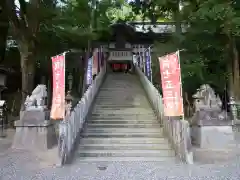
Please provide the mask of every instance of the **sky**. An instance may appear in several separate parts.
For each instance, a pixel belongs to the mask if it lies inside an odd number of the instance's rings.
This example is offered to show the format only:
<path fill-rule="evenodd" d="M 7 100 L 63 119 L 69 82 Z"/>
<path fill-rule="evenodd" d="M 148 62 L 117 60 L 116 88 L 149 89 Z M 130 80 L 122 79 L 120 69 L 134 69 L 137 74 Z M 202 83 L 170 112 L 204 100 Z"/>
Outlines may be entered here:
<path fill-rule="evenodd" d="M 17 0 L 15 0 L 15 3 L 18 8 L 20 7 L 19 1 Z"/>
<path fill-rule="evenodd" d="M 20 8 L 19 0 L 15 0 L 15 3 L 18 8 Z M 29 2 L 29 0 L 24 0 L 27 2 Z"/>

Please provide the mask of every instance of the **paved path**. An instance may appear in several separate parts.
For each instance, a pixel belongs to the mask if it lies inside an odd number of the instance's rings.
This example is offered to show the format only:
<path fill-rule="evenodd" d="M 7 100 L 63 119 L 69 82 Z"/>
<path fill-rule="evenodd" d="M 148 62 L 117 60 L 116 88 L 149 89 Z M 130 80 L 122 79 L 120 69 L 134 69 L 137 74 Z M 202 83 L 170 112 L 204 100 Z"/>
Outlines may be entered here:
<path fill-rule="evenodd" d="M 201 164 L 189 165 L 182 164 L 178 165 L 157 163 L 131 162 L 133 163 L 128 162 L 116 163 L 112 162 L 108 163 L 84 163 L 76 162 L 70 166 L 67 166 L 63 168 L 58 168 L 43 162 L 39 158 L 28 153 L 24 153 L 20 151 L 14 151 L 12 150 L 4 155 L 0 155 L 0 179 L 3 180 L 168 180 L 166 179 L 183 180 L 191 179 L 196 180 L 221 180 L 225 179 L 238 180 L 240 179 L 240 157 L 223 163 L 202 165 Z"/>
<path fill-rule="evenodd" d="M 11 146 L 15 132 L 15 130 L 13 129 L 9 129 L 6 131 L 6 135 L 5 133 L 6 137 L 4 138 L 0 138 L 0 155 L 1 155 L 7 152 L 8 150 Z"/>
<path fill-rule="evenodd" d="M 166 163 L 165 164 L 156 162 L 152 163 L 142 162 L 121 162 L 93 163 L 81 163 L 80 161 L 76 161 L 70 166 L 59 168 L 50 163 L 46 163 L 46 158 L 41 158 L 30 153 L 19 151 L 21 150 L 15 150 L 7 149 L 10 144 L 5 146 L 5 147 L 0 144 L 0 180 L 189 180 L 240 180 L 240 155 L 234 159 L 228 160 L 224 162 L 213 164 L 195 164 L 193 165 Z M 240 144 L 240 133 L 236 133 L 236 138 Z M 48 155 L 49 160 L 51 156 Z M 0 141 L 1 144 L 4 141 Z"/>
<path fill-rule="evenodd" d="M 70 166 L 59 168 L 50 163 L 46 163 L 46 156 L 43 158 L 39 158 L 42 156 L 36 156 L 29 153 L 18 150 L 4 149 L 1 143 L 0 146 L 0 180 L 172 180 L 211 180 L 240 180 L 240 156 L 230 160 L 221 163 L 211 164 L 197 164 L 191 165 L 170 163 L 166 164 L 156 162 L 152 163 L 142 162 L 121 162 L 93 163 L 82 163 L 77 160 Z M 236 138 L 240 144 L 240 133 L 238 133 Z M 52 157 L 51 154 L 47 156 L 49 160 Z"/>

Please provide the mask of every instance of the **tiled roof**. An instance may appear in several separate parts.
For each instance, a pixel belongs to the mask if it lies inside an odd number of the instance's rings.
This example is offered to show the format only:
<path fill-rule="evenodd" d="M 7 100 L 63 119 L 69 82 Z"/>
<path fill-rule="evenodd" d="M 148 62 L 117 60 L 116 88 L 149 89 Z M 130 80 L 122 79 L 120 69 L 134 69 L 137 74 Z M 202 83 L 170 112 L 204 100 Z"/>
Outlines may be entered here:
<path fill-rule="evenodd" d="M 157 34 L 164 33 L 173 33 L 175 30 L 175 23 L 173 22 L 159 22 L 155 24 L 154 24 L 150 22 L 129 22 L 125 23 L 120 23 L 112 24 L 112 26 L 119 25 L 125 25 L 134 29 L 135 32 L 139 32 L 146 33 L 150 32 L 150 31 Z M 182 25 L 183 32 L 186 32 L 186 26 L 184 26 Z"/>

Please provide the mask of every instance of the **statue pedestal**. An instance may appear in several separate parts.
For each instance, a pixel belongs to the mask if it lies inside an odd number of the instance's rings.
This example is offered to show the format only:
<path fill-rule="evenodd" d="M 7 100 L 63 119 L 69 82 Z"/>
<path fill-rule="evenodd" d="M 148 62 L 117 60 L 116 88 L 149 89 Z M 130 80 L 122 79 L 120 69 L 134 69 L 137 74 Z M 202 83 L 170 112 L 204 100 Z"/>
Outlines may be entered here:
<path fill-rule="evenodd" d="M 54 124 L 49 120 L 49 116 L 50 112 L 48 111 L 35 110 L 31 111 L 26 111 L 22 112 L 21 117 L 21 119 L 15 122 L 16 131 L 14 139 L 12 146 L 12 148 L 20 149 L 24 149 L 34 151 L 40 151 L 47 150 L 51 148 L 57 143 L 57 139 L 54 127 Z"/>
<path fill-rule="evenodd" d="M 210 109 L 201 110 L 196 112 L 193 118 L 192 122 L 193 122 L 191 130 L 191 135 L 193 140 L 193 144 L 196 148 L 194 154 L 195 158 L 207 161 L 212 161 L 219 160 L 230 155 L 234 155 L 233 153 L 236 149 L 236 144 L 233 131 L 232 125 L 232 121 L 227 118 L 227 116 L 223 117 L 224 113 L 220 110 L 218 111 Z M 218 118 L 221 116 L 222 119 Z"/>

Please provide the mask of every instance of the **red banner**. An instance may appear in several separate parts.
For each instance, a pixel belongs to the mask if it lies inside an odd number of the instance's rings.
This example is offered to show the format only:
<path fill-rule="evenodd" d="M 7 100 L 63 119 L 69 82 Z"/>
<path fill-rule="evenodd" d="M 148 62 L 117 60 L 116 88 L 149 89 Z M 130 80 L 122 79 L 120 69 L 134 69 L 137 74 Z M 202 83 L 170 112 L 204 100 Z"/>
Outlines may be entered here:
<path fill-rule="evenodd" d="M 174 52 L 176 53 L 169 54 L 165 56 L 161 57 L 159 57 L 160 70 L 161 76 L 163 93 L 164 111 L 164 115 L 167 116 L 183 116 L 183 102 L 181 89 L 181 73 L 179 61 L 179 52 Z"/>
<path fill-rule="evenodd" d="M 92 69 L 93 67 L 92 71 L 92 75 L 97 75 L 98 73 L 98 50 L 96 47 L 93 52 L 93 64 Z"/>
<path fill-rule="evenodd" d="M 51 119 L 57 120 L 64 119 L 65 115 L 65 54 L 57 56 L 53 57 L 52 56 L 52 61 L 53 79 L 53 89 L 52 102 L 51 113 L 50 115 Z"/>

